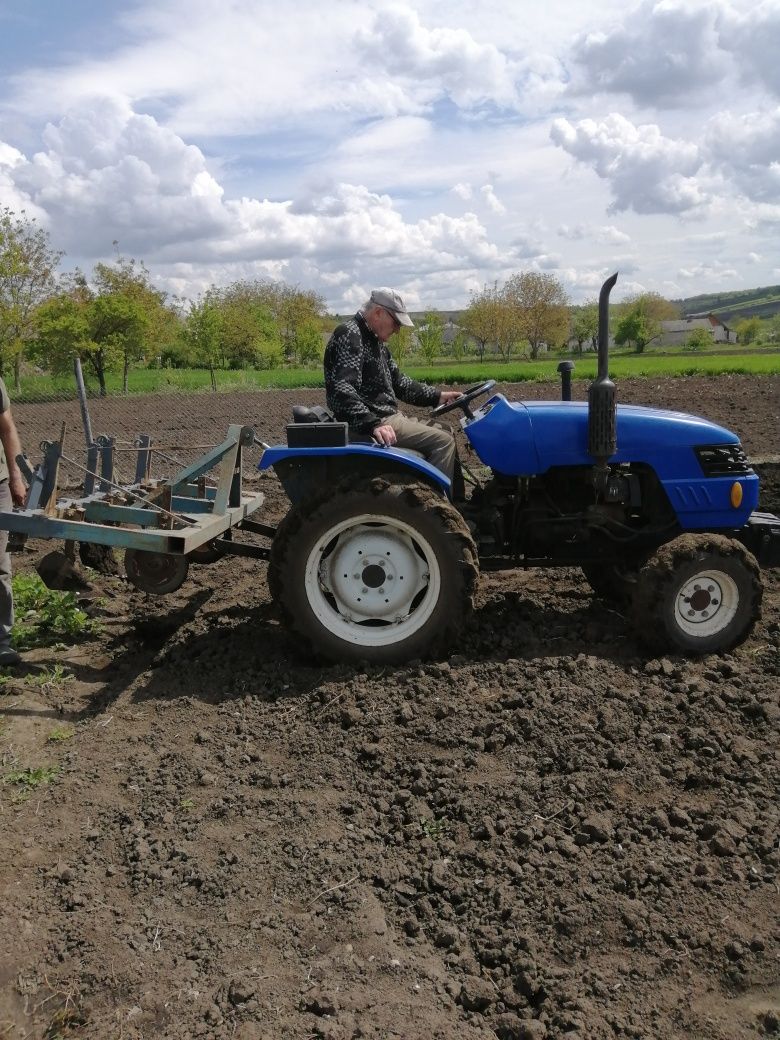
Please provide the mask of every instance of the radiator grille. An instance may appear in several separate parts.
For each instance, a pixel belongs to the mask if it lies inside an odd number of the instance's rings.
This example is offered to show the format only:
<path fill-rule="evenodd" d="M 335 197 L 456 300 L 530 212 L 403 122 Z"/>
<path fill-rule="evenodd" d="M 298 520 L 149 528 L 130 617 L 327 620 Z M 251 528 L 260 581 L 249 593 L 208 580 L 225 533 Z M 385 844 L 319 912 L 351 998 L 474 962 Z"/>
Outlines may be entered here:
<path fill-rule="evenodd" d="M 747 475 L 754 473 L 740 444 L 703 445 L 694 449 L 704 475 L 710 477 Z"/>

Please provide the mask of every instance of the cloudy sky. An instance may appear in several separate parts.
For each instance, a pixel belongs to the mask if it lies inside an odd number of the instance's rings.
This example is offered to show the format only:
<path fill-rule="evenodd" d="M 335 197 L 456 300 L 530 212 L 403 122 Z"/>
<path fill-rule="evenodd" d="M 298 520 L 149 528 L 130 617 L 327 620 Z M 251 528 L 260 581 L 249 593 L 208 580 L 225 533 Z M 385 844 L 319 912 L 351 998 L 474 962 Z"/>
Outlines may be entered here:
<path fill-rule="evenodd" d="M 175 0 L 0 0 L 0 204 L 36 217 L 73 268 L 121 254 L 142 259 L 165 290 L 191 299 L 210 285 L 266 275 L 321 292 L 332 311 L 352 311 L 374 285 L 395 285 L 413 308 L 465 306 L 471 292 L 523 269 L 551 272 L 561 279 L 575 303 L 592 297 L 608 272 L 621 272 L 614 298 L 646 288 L 670 297 L 780 283 L 780 0 L 543 0 Z"/>

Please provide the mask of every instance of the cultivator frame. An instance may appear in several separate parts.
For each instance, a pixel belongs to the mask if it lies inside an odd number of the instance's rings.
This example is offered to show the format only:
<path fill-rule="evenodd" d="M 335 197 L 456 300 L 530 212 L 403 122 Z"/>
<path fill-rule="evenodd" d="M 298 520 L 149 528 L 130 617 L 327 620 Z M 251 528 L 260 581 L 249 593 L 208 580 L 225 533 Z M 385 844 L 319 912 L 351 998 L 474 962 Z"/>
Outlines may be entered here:
<path fill-rule="evenodd" d="M 12 512 L 0 512 L 0 528 L 25 538 L 60 539 L 72 547 L 76 542 L 96 544 L 125 550 L 128 577 L 147 592 L 167 592 L 179 586 L 186 576 L 186 558 L 211 547 L 214 556 L 201 558 L 204 563 L 228 553 L 267 558 L 269 551 L 266 547 L 232 542 L 232 530 L 238 526 L 272 538 L 275 529 L 248 519 L 265 503 L 263 493 L 245 494 L 242 485 L 242 450 L 257 442 L 253 427 L 230 424 L 225 440 L 168 478 L 153 479 L 150 473 L 154 444 L 146 434 L 137 438 L 135 483 L 124 486 L 114 482 L 114 439 L 100 436 L 88 451 L 84 497 L 57 499 L 57 485 L 65 434 L 64 426 L 59 441 L 42 442 L 43 461 L 32 470 L 23 455 L 16 459 L 29 485 L 25 506 Z M 216 469 L 215 483 L 206 484 L 206 474 Z"/>

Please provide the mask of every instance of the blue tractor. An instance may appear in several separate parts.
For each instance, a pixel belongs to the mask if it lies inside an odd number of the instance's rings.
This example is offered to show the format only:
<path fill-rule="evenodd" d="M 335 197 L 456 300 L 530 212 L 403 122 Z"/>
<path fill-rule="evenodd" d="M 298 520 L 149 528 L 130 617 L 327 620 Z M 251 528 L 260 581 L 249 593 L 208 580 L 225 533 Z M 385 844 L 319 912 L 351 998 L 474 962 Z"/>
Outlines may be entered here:
<path fill-rule="evenodd" d="M 580 566 L 595 592 L 631 615 L 638 636 L 650 651 L 697 654 L 726 651 L 747 638 L 759 616 L 762 594 L 761 567 L 780 565 L 780 519 L 757 511 L 760 483 L 734 433 L 698 417 L 651 408 L 617 405 L 614 384 L 608 376 L 608 305 L 615 274 L 604 283 L 600 293 L 598 376 L 589 388 L 587 404 L 566 399 L 549 402 L 509 402 L 488 380 L 464 392 L 458 400 L 433 410 L 433 416 L 460 409 L 462 429 L 486 474 L 464 503 L 452 503 L 448 478 L 412 451 L 350 441 L 348 429 L 322 409 L 295 408 L 287 445 L 266 448 L 258 468 L 275 470 L 292 504 L 277 530 L 270 550 L 269 583 L 288 623 L 321 658 L 389 664 L 447 651 L 466 622 L 481 569 Z"/>

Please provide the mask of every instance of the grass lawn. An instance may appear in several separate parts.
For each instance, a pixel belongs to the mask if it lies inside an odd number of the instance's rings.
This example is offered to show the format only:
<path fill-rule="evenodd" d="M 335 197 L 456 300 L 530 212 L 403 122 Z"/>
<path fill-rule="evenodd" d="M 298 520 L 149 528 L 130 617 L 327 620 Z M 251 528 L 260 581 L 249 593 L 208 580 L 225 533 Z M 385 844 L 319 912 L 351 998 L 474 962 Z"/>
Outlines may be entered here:
<path fill-rule="evenodd" d="M 610 358 L 610 374 L 613 378 L 735 374 L 770 375 L 780 374 L 780 352 L 758 350 L 754 353 L 718 354 L 704 352 L 695 354 L 613 353 Z M 438 384 L 470 385 L 492 378 L 500 382 L 546 381 L 559 379 L 557 367 L 563 357 L 556 355 L 535 361 L 487 359 L 483 361 L 458 362 L 443 357 L 428 365 L 415 359 L 406 359 L 401 367 L 410 377 Z M 282 368 L 265 370 L 219 371 L 215 373 L 218 392 L 260 389 L 316 388 L 324 386 L 322 369 L 318 366 L 309 368 Z M 211 391 L 211 378 L 208 371 L 193 369 L 144 369 L 130 372 L 129 394 L 178 392 L 190 393 Z M 29 375 L 22 378 L 20 390 L 9 385 L 14 402 L 28 402 L 70 399 L 77 395 L 73 378 L 42 375 Z M 598 364 L 594 354 L 579 357 L 566 356 L 566 360 L 574 360 L 573 379 L 593 380 Z M 121 377 L 113 372 L 107 379 L 108 395 L 122 394 Z M 89 396 L 97 396 L 97 384 L 85 372 Z"/>

